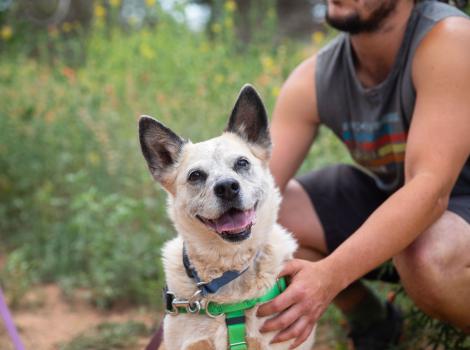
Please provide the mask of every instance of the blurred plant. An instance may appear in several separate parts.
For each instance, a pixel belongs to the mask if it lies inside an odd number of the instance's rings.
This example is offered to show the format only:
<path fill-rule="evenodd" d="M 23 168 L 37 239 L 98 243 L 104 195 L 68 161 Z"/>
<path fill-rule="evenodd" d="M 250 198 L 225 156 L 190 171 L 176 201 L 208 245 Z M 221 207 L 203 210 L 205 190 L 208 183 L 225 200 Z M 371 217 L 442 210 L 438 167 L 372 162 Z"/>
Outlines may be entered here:
<path fill-rule="evenodd" d="M 130 303 L 157 305 L 160 301 L 158 288 L 161 284 L 160 247 L 171 235 L 172 230 L 165 213 L 166 195 L 153 183 L 139 151 L 136 132 L 136 117 L 140 114 L 152 114 L 185 136 L 198 140 L 217 135 L 223 130 L 227 114 L 240 87 L 264 74 L 269 77 L 265 85 L 259 87 L 268 104 L 272 107 L 276 90 L 300 57 L 287 52 L 299 52 L 297 44 L 276 48 L 269 42 L 261 42 L 246 47 L 243 55 L 238 49 L 239 44 L 231 32 L 229 19 L 234 8 L 229 3 L 220 34 L 209 41 L 205 34 L 191 31 L 170 14 L 160 14 L 158 27 L 147 26 L 124 31 L 118 26 L 107 27 L 105 23 L 93 22 L 87 32 L 79 30 L 73 35 L 67 36 L 78 24 L 67 21 L 59 27 L 49 27 L 45 40 L 37 42 L 37 55 L 14 44 L 0 58 L 0 169 L 0 240 L 9 250 L 8 273 L 3 274 L 8 291 L 19 300 L 31 284 L 38 282 L 57 282 L 71 292 L 78 287 L 88 289 L 91 302 L 102 307 Z M 82 42 L 88 58 L 77 65 L 71 63 L 69 57 L 58 52 Z M 115 15 L 124 2 L 107 4 L 98 1 L 106 10 L 106 15 Z M 17 279 L 23 281 L 15 288 L 10 284 Z M 159 3 L 145 3 L 160 10 Z"/>
<path fill-rule="evenodd" d="M 0 36 L 2 40 L 6 41 L 10 40 L 13 34 L 13 32 L 12 27 L 8 25 L 5 25 L 0 28 Z"/>
<path fill-rule="evenodd" d="M 404 345 L 406 345 L 406 349 L 426 349 L 439 350 L 437 349 L 465 350 L 470 348 L 470 337 L 462 331 L 455 328 L 450 325 L 429 317 L 421 311 L 415 306 L 411 306 L 406 317 L 407 324 Z M 397 349 L 404 349 L 401 347 Z"/>

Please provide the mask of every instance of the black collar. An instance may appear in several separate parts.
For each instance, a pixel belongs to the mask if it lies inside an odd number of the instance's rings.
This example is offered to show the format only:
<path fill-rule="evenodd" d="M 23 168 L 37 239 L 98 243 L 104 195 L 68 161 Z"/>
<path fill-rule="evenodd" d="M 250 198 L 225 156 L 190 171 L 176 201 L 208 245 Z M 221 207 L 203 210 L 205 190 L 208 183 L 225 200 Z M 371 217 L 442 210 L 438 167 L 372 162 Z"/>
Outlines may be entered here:
<path fill-rule="evenodd" d="M 197 286 L 201 292 L 202 296 L 206 296 L 208 294 L 212 294 L 216 293 L 219 289 L 237 278 L 249 269 L 248 265 L 244 270 L 240 271 L 232 270 L 226 271 L 219 277 L 212 280 L 208 282 L 201 280 L 195 268 L 192 266 L 186 251 L 186 248 L 183 244 L 183 252 L 182 256 L 185 269 L 188 276 L 195 281 Z"/>

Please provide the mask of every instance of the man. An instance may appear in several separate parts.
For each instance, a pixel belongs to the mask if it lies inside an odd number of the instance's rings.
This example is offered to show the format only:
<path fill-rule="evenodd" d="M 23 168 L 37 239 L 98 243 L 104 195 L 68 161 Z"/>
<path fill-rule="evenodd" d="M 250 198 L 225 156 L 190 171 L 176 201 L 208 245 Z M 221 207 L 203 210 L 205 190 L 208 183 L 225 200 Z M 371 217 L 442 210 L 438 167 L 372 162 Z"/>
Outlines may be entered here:
<path fill-rule="evenodd" d="M 300 244 L 297 259 L 287 264 L 282 274 L 291 276 L 291 285 L 282 295 L 259 308 L 259 316 L 279 314 L 265 323 L 261 331 L 278 331 L 273 343 L 295 338 L 294 348 L 305 340 L 320 316 L 332 301 L 342 310 L 350 324 L 355 349 L 384 349 L 399 337 L 402 319 L 397 309 L 379 298 L 358 279 L 391 258 L 411 299 L 427 314 L 449 322 L 470 333 L 470 58 L 470 20 L 453 7 L 434 1 L 390 0 L 328 0 L 327 20 L 332 26 L 345 32 L 316 55 L 299 65 L 283 86 L 274 111 L 271 130 L 274 144 L 271 168 L 284 197 L 279 221 L 295 234 Z M 361 167 L 337 165 L 292 179 L 308 150 L 321 123 L 330 127 L 349 149 L 353 158 Z"/>

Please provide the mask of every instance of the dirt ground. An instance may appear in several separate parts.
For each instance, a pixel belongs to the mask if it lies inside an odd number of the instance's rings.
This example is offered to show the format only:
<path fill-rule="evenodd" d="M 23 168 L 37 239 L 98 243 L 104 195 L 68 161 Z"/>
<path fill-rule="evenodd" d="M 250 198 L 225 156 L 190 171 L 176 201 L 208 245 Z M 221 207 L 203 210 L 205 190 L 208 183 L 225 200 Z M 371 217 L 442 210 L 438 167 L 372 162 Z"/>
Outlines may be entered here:
<path fill-rule="evenodd" d="M 133 320 L 142 322 L 151 327 L 158 318 L 158 315 L 154 316 L 147 312 L 138 310 L 129 310 L 109 312 L 101 312 L 92 307 L 85 301 L 76 300 L 71 302 L 64 299 L 59 288 L 54 285 L 47 285 L 36 288 L 27 295 L 24 305 L 13 311 L 13 316 L 26 350 L 48 350 L 59 349 L 61 343 L 66 343 L 81 333 L 103 322 L 112 322 L 121 323 Z M 0 350 L 14 350 L 1 321 L 0 326 Z M 148 340 L 142 338 L 135 350 L 144 348 Z"/>
<path fill-rule="evenodd" d="M 144 310 L 128 309 L 121 311 L 101 312 L 92 307 L 85 300 L 77 300 L 71 301 L 64 298 L 59 288 L 55 285 L 44 285 L 36 288 L 26 295 L 24 304 L 20 308 L 13 311 L 13 316 L 20 333 L 21 338 L 27 350 L 54 350 L 60 348 L 60 344 L 64 344 L 85 331 L 104 322 L 110 322 L 123 323 L 131 320 L 141 322 L 150 327 L 154 326 L 159 320 L 160 315 L 153 315 Z M 0 324 L 0 350 L 14 350 L 1 321 Z M 321 335 L 327 333 L 320 329 L 317 333 L 317 343 L 314 350 L 331 350 Z M 128 350 L 143 350 L 148 342 L 149 338 L 142 338 L 134 349 Z"/>

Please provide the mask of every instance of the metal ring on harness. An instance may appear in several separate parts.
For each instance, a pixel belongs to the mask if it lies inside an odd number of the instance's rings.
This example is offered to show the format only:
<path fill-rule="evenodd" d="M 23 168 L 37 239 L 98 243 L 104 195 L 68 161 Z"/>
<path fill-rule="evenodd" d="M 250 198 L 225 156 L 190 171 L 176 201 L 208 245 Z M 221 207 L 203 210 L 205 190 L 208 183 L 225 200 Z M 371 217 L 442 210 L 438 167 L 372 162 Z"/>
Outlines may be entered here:
<path fill-rule="evenodd" d="M 198 300 L 194 302 L 189 302 L 186 307 L 186 309 L 188 312 L 189 313 L 199 313 L 199 312 L 201 309 L 201 304 Z"/>
<path fill-rule="evenodd" d="M 201 302 L 200 302 L 202 291 L 199 289 L 194 293 L 188 301 L 188 305 L 186 307 L 188 313 L 199 313 L 199 312 L 201 309 Z"/>
<path fill-rule="evenodd" d="M 216 318 L 220 317 L 224 315 L 223 313 L 217 314 L 212 314 L 210 311 L 210 304 L 214 302 L 211 301 L 207 301 L 205 308 L 205 312 L 208 316 L 212 318 Z"/>

